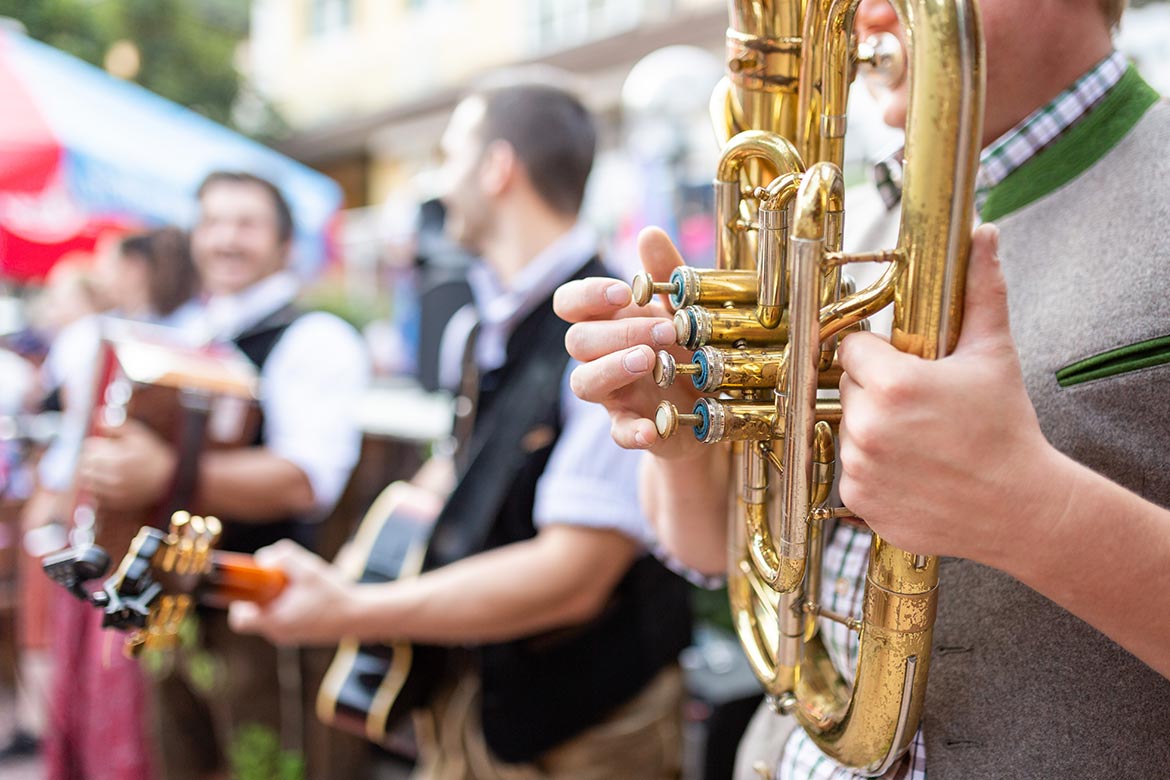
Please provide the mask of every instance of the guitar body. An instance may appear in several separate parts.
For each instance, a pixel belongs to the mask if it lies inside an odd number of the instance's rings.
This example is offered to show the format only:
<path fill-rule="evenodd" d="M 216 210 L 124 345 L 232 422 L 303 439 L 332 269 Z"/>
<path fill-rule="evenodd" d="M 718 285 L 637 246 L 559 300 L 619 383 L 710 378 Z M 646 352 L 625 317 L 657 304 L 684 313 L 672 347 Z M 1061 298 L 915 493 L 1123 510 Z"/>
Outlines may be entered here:
<path fill-rule="evenodd" d="M 396 641 L 378 645 L 345 638 L 341 643 L 318 692 L 317 709 L 318 718 L 329 725 L 360 735 L 377 744 L 397 750 L 393 732 L 409 718 L 411 711 L 425 703 L 442 668 L 445 652 L 442 648 Z M 422 569 L 427 543 L 443 502 L 433 494 L 401 481 L 388 485 L 371 506 L 339 563 L 355 581 L 380 583 L 418 575 Z"/>

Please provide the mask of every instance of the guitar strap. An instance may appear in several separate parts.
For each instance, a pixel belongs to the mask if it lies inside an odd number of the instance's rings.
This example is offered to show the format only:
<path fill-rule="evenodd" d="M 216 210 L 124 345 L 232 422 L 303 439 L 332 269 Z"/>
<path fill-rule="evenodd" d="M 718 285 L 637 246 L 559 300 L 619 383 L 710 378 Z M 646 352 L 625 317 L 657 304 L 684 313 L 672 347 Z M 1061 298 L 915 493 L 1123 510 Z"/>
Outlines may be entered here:
<path fill-rule="evenodd" d="M 461 475 L 467 473 L 469 452 L 474 431 L 474 423 L 479 400 L 479 386 L 480 372 L 475 357 L 481 323 L 477 320 L 468 335 L 461 359 L 461 377 L 459 394 L 456 399 L 453 432 L 455 446 L 453 458 L 457 474 Z"/>

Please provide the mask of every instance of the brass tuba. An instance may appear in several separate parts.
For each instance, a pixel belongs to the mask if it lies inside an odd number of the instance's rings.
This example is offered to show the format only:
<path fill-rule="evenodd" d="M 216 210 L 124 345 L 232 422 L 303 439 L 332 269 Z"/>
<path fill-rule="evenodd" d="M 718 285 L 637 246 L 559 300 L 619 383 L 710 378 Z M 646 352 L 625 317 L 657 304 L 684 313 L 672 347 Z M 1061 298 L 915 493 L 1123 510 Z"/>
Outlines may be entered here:
<path fill-rule="evenodd" d="M 858 43 L 853 24 L 858 0 L 730 0 L 728 74 L 712 98 L 713 115 L 724 144 L 716 179 L 717 267 L 710 271 L 681 266 L 666 283 L 635 277 L 634 299 L 645 305 L 656 293 L 669 295 L 680 345 L 696 350 L 691 364 L 677 364 L 667 351 L 658 355 L 654 378 L 663 387 L 686 375 L 705 394 L 688 414 L 663 401 L 654 421 L 663 438 L 688 425 L 702 442 L 724 446 L 733 460 L 734 489 L 729 570 L 730 601 L 736 629 L 755 672 L 776 709 L 793 714 L 825 754 L 868 775 L 880 775 L 903 753 L 917 729 L 924 698 L 938 583 L 936 559 L 899 550 L 875 536 L 870 553 L 862 620 L 829 613 L 820 603 L 821 550 L 825 522 L 851 516 L 848 508 L 827 506 L 834 477 L 835 429 L 841 418 L 835 350 L 841 335 L 866 326 L 866 317 L 893 304 L 892 344 L 929 360 L 943 357 L 955 344 L 960 324 L 982 120 L 984 79 L 982 38 L 976 0 L 892 0 L 906 33 L 905 48 L 891 37 Z M 854 255 L 841 252 L 844 205 L 842 162 L 848 87 L 860 63 L 897 80 L 908 63 L 910 84 L 900 236 L 894 249 Z M 817 617 L 844 623 L 860 634 L 858 663 L 852 688 L 832 665 L 818 633 Z M 844 265 L 861 262 L 886 263 L 878 282 L 857 292 L 842 272 Z"/>

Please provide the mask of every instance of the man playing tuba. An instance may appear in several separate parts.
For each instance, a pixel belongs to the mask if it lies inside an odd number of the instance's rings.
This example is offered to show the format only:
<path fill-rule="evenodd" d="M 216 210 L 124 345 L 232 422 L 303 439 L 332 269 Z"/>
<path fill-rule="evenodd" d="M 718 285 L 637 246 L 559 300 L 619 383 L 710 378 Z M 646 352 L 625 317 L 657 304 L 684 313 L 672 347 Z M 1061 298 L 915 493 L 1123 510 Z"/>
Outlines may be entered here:
<path fill-rule="evenodd" d="M 837 487 L 843 503 L 882 537 L 907 551 L 944 557 L 923 725 L 904 757 L 882 777 L 930 778 L 1149 777 L 1170 764 L 1170 623 L 1157 617 L 1170 609 L 1170 483 L 1160 455 L 1167 437 L 1165 398 L 1170 385 L 1165 240 L 1151 226 L 1167 221 L 1170 108 L 1113 49 L 1112 36 L 1125 0 L 982 0 L 987 56 L 987 103 L 976 197 L 980 220 L 970 257 L 962 333 L 952 354 L 934 363 L 901 353 L 876 334 L 849 334 L 840 345 L 842 411 Z M 583 363 L 573 377 L 578 394 L 609 407 L 616 441 L 657 455 L 643 461 L 642 498 L 670 552 L 698 571 L 715 574 L 726 566 L 726 465 L 686 435 L 659 442 L 651 417 L 662 394 L 650 381 L 658 319 L 628 307 L 630 290 L 609 280 L 584 280 L 559 290 L 556 310 L 575 324 L 566 337 L 570 353 Z M 801 730 L 783 737 L 784 721 L 762 710 L 741 746 L 741 765 L 752 777 L 843 778 L 856 776 L 822 755 Z M 868 532 L 841 522 L 827 545 L 822 577 L 826 606 L 857 612 Z M 640 241 L 643 264 L 656 280 L 681 263 L 662 233 L 648 230 Z M 880 30 L 905 35 L 885 0 L 862 0 L 856 16 L 859 38 Z M 885 122 L 906 122 L 905 87 L 881 95 Z M 825 631 L 830 655 L 851 656 L 848 632 Z M 891 206 L 896 206 L 898 176 L 884 176 Z M 610 320 L 637 316 L 617 330 Z"/>

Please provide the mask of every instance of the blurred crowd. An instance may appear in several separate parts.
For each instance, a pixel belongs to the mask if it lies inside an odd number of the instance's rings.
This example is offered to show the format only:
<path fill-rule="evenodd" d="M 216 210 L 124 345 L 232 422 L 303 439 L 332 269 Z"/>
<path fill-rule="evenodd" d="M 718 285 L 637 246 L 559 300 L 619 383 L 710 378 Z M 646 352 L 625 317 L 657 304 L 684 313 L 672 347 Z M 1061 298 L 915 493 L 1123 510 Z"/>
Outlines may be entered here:
<path fill-rule="evenodd" d="M 578 218 L 597 142 L 593 119 L 560 87 L 522 84 L 487 88 L 459 104 L 443 142 L 446 195 L 417 204 L 406 241 L 386 250 L 394 280 L 393 315 L 358 331 L 337 316 L 305 306 L 303 283 L 289 268 L 294 216 L 279 188 L 248 172 L 211 171 L 197 192 L 198 218 L 190 233 L 170 226 L 102 237 L 92 254 L 64 257 L 26 300 L 26 324 L 0 341 L 6 366 L 2 482 L 8 548 L 20 550 L 17 717 L 0 762 L 38 752 L 50 778 L 244 777 L 257 751 L 292 761 L 300 777 L 362 777 L 372 770 L 369 743 L 320 723 L 316 698 L 339 639 L 384 618 L 374 614 L 311 637 L 301 633 L 349 596 L 301 572 L 333 556 L 370 503 L 342 501 L 365 445 L 356 413 L 375 373 L 423 392 L 456 397 L 454 432 L 435 434 L 435 453 L 410 483 L 445 509 L 434 522 L 465 537 L 463 554 L 427 554 L 430 616 L 376 634 L 467 646 L 432 702 L 435 733 L 398 734 L 398 757 L 434 777 L 459 777 L 446 741 L 485 738 L 467 706 L 480 697 L 506 709 L 489 721 L 488 750 L 521 767 L 559 743 L 567 766 L 608 754 L 614 768 L 647 750 L 646 735 L 666 740 L 632 765 L 678 771 L 682 685 L 676 656 L 690 641 L 686 585 L 647 554 L 652 540 L 634 496 L 637 455 L 610 442 L 606 413 L 569 393 L 565 324 L 551 313 L 551 295 L 557 284 L 582 273 L 604 274 L 597 235 Z M 204 605 L 192 610 L 171 647 L 133 659 L 121 651 L 124 634 L 107 629 L 112 611 L 95 607 L 96 578 L 71 591 L 52 582 L 40 565 L 99 544 L 117 565 L 138 525 L 162 526 L 175 508 L 220 518 L 218 549 L 252 555 L 289 577 L 279 610 L 240 617 Z M 216 441 L 217 397 L 199 435 L 180 386 L 176 412 L 152 393 L 185 370 L 181 357 L 195 352 L 253 372 L 258 423 Z M 466 590 L 464 567 L 476 567 L 506 592 L 470 603 L 479 622 L 450 608 Z M 518 662 L 551 677 L 536 686 L 506 670 Z M 639 618 L 652 603 L 669 608 L 649 634 Z M 584 736 L 610 720 L 622 739 Z M 556 680 L 585 663 L 598 673 Z M 411 477 L 382 468 L 374 480 Z M 532 132 L 551 120 L 561 135 Z M 162 351 L 134 352 L 133 344 L 151 344 Z M 638 665 L 618 661 L 626 652 L 643 659 Z M 561 695 L 578 702 L 564 713 Z"/>

